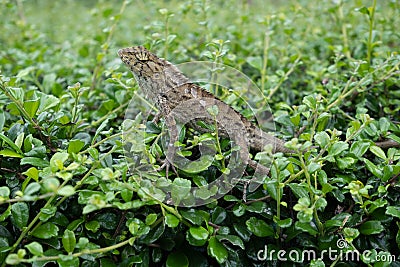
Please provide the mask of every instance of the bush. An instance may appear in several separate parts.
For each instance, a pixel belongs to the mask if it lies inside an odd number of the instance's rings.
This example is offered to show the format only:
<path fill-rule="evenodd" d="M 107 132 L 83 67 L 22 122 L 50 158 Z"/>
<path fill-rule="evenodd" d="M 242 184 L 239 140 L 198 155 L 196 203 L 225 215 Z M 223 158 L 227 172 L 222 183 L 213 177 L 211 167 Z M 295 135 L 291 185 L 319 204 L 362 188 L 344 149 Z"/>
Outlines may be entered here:
<path fill-rule="evenodd" d="M 368 6 L 359 1 L 320 1 L 316 3 L 305 1 L 289 1 L 267 5 L 259 1 L 245 1 L 229 6 L 224 1 L 170 1 L 122 2 L 119 7 L 106 1 L 5 1 L 0 4 L 4 27 L 1 32 L 0 123 L 0 260 L 3 264 L 43 266 L 54 261 L 61 266 L 156 266 L 259 266 L 263 265 L 358 266 L 362 262 L 370 266 L 400 266 L 395 262 L 400 246 L 399 218 L 400 130 L 399 124 L 400 90 L 399 67 L 400 63 L 398 30 L 400 5 L 398 1 L 371 1 Z M 131 149 L 146 155 L 149 165 L 160 167 L 164 158 L 162 120 L 156 124 L 143 119 L 150 109 L 145 101 L 128 103 L 142 94 L 131 74 L 118 58 L 116 49 L 132 45 L 143 45 L 174 63 L 201 60 L 228 65 L 243 72 L 255 82 L 272 109 L 279 137 L 288 141 L 286 146 L 298 152 L 294 154 L 252 152 L 255 160 L 271 162 L 271 172 L 253 192 L 246 185 L 253 171 L 248 167 L 245 177 L 220 199 L 201 206 L 186 207 L 169 205 L 155 198 L 159 192 L 145 181 L 165 183 L 176 203 L 188 201 L 188 187 L 209 182 L 228 170 L 224 167 L 235 149 L 229 149 L 229 140 L 210 134 L 200 134 L 187 127 L 180 139 L 186 155 L 197 155 L 196 143 L 211 139 L 226 149 L 203 169 L 196 165 L 188 172 L 179 171 L 179 179 L 173 171 L 144 172 L 139 169 L 145 162 L 126 161 L 123 125 L 129 124 L 146 142 Z M 128 105 L 134 109 L 136 116 L 125 121 Z M 303 260 L 295 257 L 306 252 L 317 256 Z M 206 200 L 211 199 L 213 192 L 205 191 L 200 194 Z"/>

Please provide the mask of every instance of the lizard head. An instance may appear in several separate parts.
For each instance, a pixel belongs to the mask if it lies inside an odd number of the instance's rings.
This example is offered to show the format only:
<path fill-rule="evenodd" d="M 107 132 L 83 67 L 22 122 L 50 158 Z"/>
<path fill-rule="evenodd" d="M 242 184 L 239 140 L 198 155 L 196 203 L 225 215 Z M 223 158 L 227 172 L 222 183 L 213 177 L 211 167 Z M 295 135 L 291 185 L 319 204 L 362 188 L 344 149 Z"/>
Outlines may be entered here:
<path fill-rule="evenodd" d="M 118 54 L 121 59 L 131 70 L 140 86 L 150 98 L 155 98 L 160 93 L 171 89 L 172 88 L 188 82 L 189 81 L 179 70 L 179 69 L 169 62 L 156 56 L 142 46 L 135 46 L 133 47 L 126 48 L 118 50 Z"/>
<path fill-rule="evenodd" d="M 118 54 L 121 59 L 130 69 L 134 74 L 138 80 L 142 78 L 153 79 L 159 77 L 162 73 L 166 64 L 166 61 L 159 58 L 146 49 L 142 46 L 135 46 L 133 47 L 126 48 L 118 50 Z"/>

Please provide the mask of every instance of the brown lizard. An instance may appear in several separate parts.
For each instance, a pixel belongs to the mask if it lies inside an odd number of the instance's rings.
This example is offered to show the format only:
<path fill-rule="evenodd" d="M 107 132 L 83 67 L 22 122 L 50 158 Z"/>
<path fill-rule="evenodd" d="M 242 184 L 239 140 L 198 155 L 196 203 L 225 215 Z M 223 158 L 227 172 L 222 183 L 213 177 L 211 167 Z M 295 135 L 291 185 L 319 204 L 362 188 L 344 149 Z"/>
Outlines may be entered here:
<path fill-rule="evenodd" d="M 236 140 L 236 145 L 239 145 L 243 153 L 240 156 L 244 164 L 249 164 L 254 170 L 258 169 L 259 173 L 268 174 L 269 169 L 248 158 L 248 148 L 258 151 L 262 151 L 266 145 L 270 144 L 273 148 L 273 152 L 293 153 L 293 151 L 285 147 L 283 141 L 265 132 L 251 122 L 238 112 L 201 87 L 191 82 L 179 69 L 169 62 L 156 56 L 142 46 L 135 46 L 127 48 L 121 49 L 117 52 L 121 59 L 131 70 L 140 87 L 146 95 L 158 108 L 161 116 L 163 116 L 166 124 L 170 132 L 170 143 L 167 155 L 166 168 L 168 168 L 168 164 L 172 163 L 175 151 L 172 148 L 178 136 L 175 119 L 185 120 L 189 113 L 211 124 L 214 122 L 212 116 L 207 118 L 205 110 L 212 105 L 216 105 L 219 110 L 218 125 L 218 130 L 222 136 L 233 135 Z M 190 123 L 192 127 L 201 132 L 207 132 L 205 128 L 197 127 L 195 123 Z M 226 126 L 231 129 L 231 133 L 227 133 Z M 244 136 L 246 140 L 239 139 Z M 182 108 L 182 103 L 186 103 Z M 225 127 L 219 125 L 223 123 Z"/>

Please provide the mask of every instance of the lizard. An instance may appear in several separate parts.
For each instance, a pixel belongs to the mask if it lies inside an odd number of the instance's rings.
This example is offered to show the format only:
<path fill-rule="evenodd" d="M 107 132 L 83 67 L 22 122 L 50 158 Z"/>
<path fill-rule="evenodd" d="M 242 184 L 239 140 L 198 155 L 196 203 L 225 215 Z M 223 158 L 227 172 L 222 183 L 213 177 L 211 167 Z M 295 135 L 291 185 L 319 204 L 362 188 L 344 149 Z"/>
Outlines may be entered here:
<path fill-rule="evenodd" d="M 165 162 L 160 168 L 165 167 L 168 176 L 168 168 L 170 164 L 173 169 L 172 159 L 175 152 L 173 148 L 174 142 L 178 140 L 178 133 L 176 127 L 175 117 L 184 118 L 189 113 L 199 113 L 195 116 L 204 117 L 204 112 L 200 112 L 199 109 L 216 105 L 222 115 L 219 118 L 218 122 L 223 122 L 236 131 L 242 131 L 246 140 L 241 139 L 235 142 L 245 152 L 241 154 L 242 162 L 247 164 L 252 168 L 265 176 L 269 173 L 269 169 L 253 160 L 249 159 L 248 148 L 258 151 L 262 151 L 267 144 L 272 145 L 272 152 L 294 153 L 284 146 L 284 141 L 270 134 L 266 133 L 246 118 L 240 113 L 197 84 L 191 82 L 176 66 L 164 59 L 160 58 L 142 46 L 134 46 L 118 50 L 118 54 L 121 59 L 129 68 L 133 74 L 139 86 L 144 92 L 149 100 L 157 105 L 160 114 L 155 115 L 164 117 L 165 123 L 170 132 L 170 139 L 168 151 Z M 218 124 L 218 130 L 223 137 L 228 135 L 225 129 Z M 200 132 L 206 132 L 207 130 L 201 127 L 197 127 L 192 122 L 191 126 Z M 183 110 L 178 108 L 183 103 L 188 103 Z M 212 119 L 205 118 L 206 121 L 212 124 Z M 239 134 L 236 134 L 236 140 Z"/>

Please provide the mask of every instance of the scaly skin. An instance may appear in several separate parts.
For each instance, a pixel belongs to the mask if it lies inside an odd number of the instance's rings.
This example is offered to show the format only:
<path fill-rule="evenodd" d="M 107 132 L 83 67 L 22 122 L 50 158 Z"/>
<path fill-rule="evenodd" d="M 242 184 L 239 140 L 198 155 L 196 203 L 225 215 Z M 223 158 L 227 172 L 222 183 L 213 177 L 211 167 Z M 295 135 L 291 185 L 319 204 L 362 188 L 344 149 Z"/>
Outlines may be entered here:
<path fill-rule="evenodd" d="M 215 96 L 199 86 L 191 82 L 179 69 L 169 62 L 157 56 L 141 46 L 135 46 L 127 48 L 119 49 L 118 54 L 122 60 L 130 69 L 134 75 L 139 85 L 151 102 L 155 103 L 159 110 L 160 115 L 164 118 L 170 133 L 170 141 L 168 150 L 166 154 L 166 160 L 161 168 L 166 167 L 167 177 L 168 175 L 168 168 L 178 157 L 175 152 L 174 144 L 178 139 L 178 133 L 176 121 L 187 123 L 193 128 L 200 132 L 208 132 L 209 130 L 201 127 L 192 121 L 187 121 L 187 117 L 195 118 L 212 125 L 217 121 L 219 135 L 229 137 L 234 146 L 240 146 L 239 154 L 235 158 L 231 158 L 237 166 L 244 166 L 242 164 L 247 164 L 255 170 L 253 179 L 247 181 L 249 184 L 249 190 L 254 191 L 263 181 L 269 172 L 269 169 L 253 160 L 249 159 L 249 150 L 250 148 L 256 151 L 262 151 L 266 145 L 272 145 L 274 152 L 294 153 L 285 147 L 283 141 L 265 132 L 228 105 L 221 101 Z M 206 109 L 216 104 L 218 111 L 218 115 L 214 119 Z M 241 177 L 242 174 L 238 172 L 237 177 Z M 247 198 L 245 192 L 243 198 Z"/>

